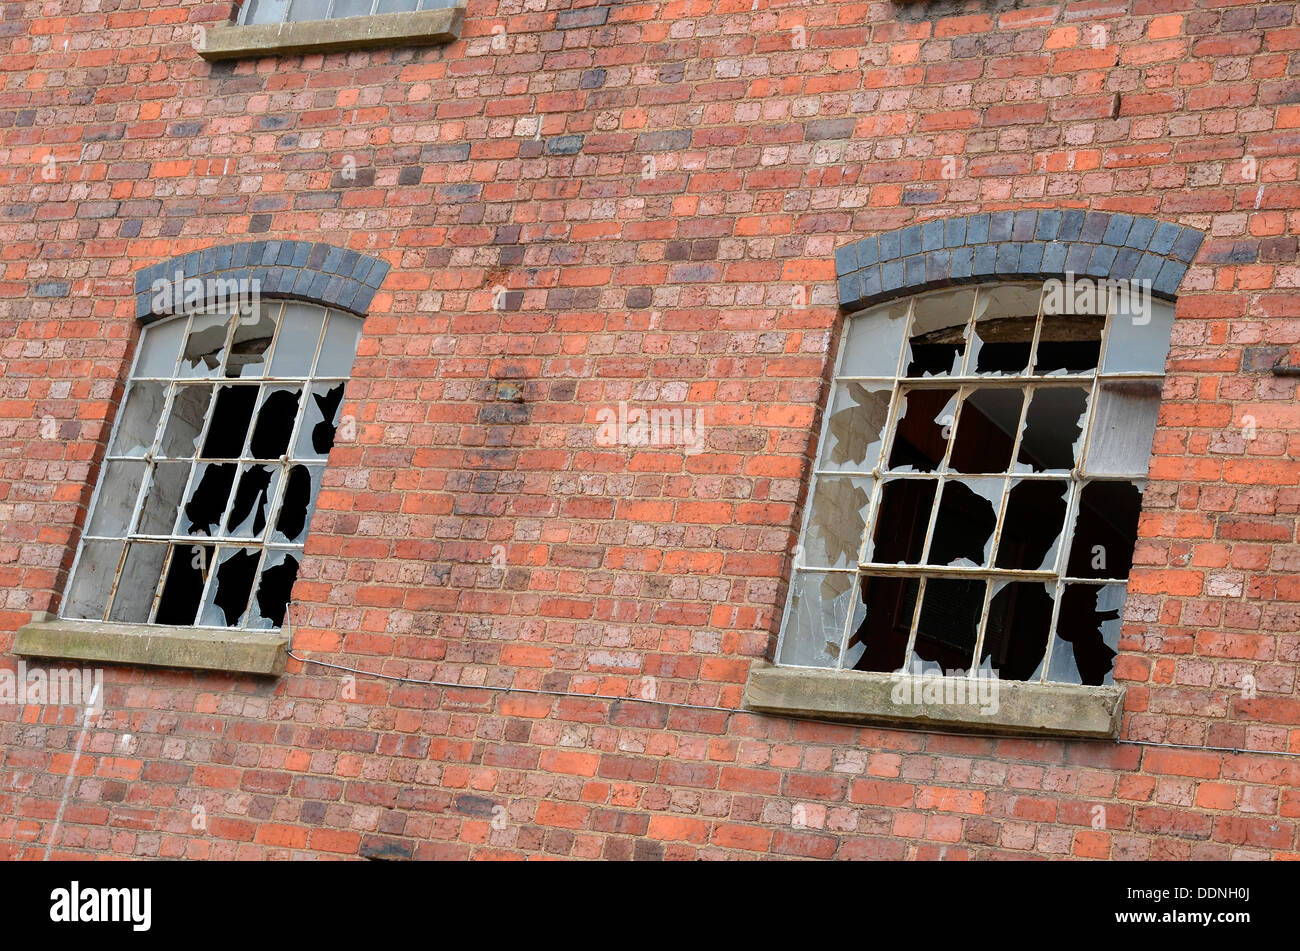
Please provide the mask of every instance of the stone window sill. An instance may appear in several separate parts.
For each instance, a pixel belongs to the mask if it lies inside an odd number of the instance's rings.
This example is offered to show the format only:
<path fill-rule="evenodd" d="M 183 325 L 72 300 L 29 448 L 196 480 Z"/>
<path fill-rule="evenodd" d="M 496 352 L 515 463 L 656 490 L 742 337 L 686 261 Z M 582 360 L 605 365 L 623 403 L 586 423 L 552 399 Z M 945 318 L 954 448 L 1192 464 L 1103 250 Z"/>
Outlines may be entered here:
<path fill-rule="evenodd" d="M 192 628 L 52 619 L 35 621 L 19 628 L 11 653 L 22 656 L 98 662 L 112 664 L 166 667 L 273 676 L 281 675 L 285 670 L 287 637 L 279 632 L 228 632 L 206 628 Z"/>
<path fill-rule="evenodd" d="M 305 53 L 317 53 L 397 46 L 435 45 L 449 43 L 459 39 L 466 9 L 462 3 L 453 7 L 422 11 L 371 15 L 324 20 L 263 24 L 225 24 L 207 29 L 198 50 L 200 56 L 209 61 Z"/>
<path fill-rule="evenodd" d="M 1123 686 L 1094 687 L 997 681 L 996 704 L 912 702 L 897 702 L 895 698 L 916 700 L 897 688 L 907 679 L 915 686 L 919 679 L 898 677 L 887 674 L 777 666 L 761 661 L 752 663 L 745 691 L 745 707 L 758 712 L 865 723 L 877 723 L 959 731 L 1114 739 L 1118 734 L 1124 698 Z"/>

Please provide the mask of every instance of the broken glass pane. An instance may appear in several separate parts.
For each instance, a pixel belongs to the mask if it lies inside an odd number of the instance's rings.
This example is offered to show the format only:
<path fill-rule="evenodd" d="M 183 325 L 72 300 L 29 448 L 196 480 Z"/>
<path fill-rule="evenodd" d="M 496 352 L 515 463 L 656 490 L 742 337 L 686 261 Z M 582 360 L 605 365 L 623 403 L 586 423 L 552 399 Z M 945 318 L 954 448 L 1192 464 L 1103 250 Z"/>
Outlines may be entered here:
<path fill-rule="evenodd" d="M 913 618 L 919 578 L 862 575 L 859 579 L 859 595 L 850 632 L 850 647 L 844 667 L 867 671 L 890 672 L 903 668 Z"/>
<path fill-rule="evenodd" d="M 1053 598 L 1048 586 L 1041 582 L 1017 582 L 995 581 L 981 654 L 981 667 L 991 669 L 1003 680 L 1034 681 L 1039 679 L 1051 625 Z"/>
<path fill-rule="evenodd" d="M 225 376 L 230 377 L 258 377 L 264 373 L 266 355 L 276 328 L 275 314 L 278 310 L 278 303 L 268 307 L 260 305 L 254 312 L 241 314 L 234 330 L 230 353 L 227 358 Z"/>
<path fill-rule="evenodd" d="M 940 666 L 945 674 L 958 670 L 965 672 L 972 668 L 979 621 L 982 612 L 987 582 L 983 579 L 926 578 L 914 650 L 916 658 Z"/>
<path fill-rule="evenodd" d="M 1083 429 L 1083 418 L 1087 408 L 1088 390 L 1081 387 L 1037 387 L 1032 392 L 1017 458 L 1016 471 L 1026 471 L 1027 466 L 1036 472 L 1049 471 L 1068 471 L 1074 467 L 1079 439 Z"/>
<path fill-rule="evenodd" d="M 1141 505 L 1141 491 L 1136 483 L 1121 481 L 1095 481 L 1085 484 L 1080 494 L 1067 572 L 1069 577 L 1088 578 L 1126 579 L 1131 569 Z"/>
<path fill-rule="evenodd" d="M 929 479 L 897 479 L 884 482 L 882 489 L 882 499 L 878 509 L 872 540 L 867 546 L 866 559 L 879 564 L 919 564 L 921 557 L 937 483 Z"/>
<path fill-rule="evenodd" d="M 825 667 L 837 667 L 854 588 L 854 575 L 850 573 L 807 572 L 796 570 L 791 581 L 792 588 L 778 662 L 783 665 Z"/>
<path fill-rule="evenodd" d="M 262 554 L 261 549 L 246 549 L 222 548 L 218 554 L 213 582 L 209 585 L 199 625 L 237 627 L 249 604 L 249 598 Z"/>
<path fill-rule="evenodd" d="M 966 373 L 971 374 L 1022 374 L 1028 365 L 1038 310 L 1040 290 L 1038 286 L 1000 285 L 981 289 L 976 309 L 976 319 Z"/>
<path fill-rule="evenodd" d="M 299 540 L 309 527 L 320 488 L 324 470 L 323 466 L 294 465 L 290 469 L 276 520 L 276 529 L 271 542 L 291 542 Z"/>
<path fill-rule="evenodd" d="M 314 374 L 318 377 L 348 377 L 355 359 L 362 326 L 362 320 L 336 311 L 330 311 Z"/>
<path fill-rule="evenodd" d="M 844 353 L 838 372 L 841 377 L 893 377 L 897 376 L 900 351 L 907 321 L 908 303 L 903 301 L 878 306 L 850 318 Z"/>
<path fill-rule="evenodd" d="M 1048 681 L 1095 686 L 1112 684 L 1114 659 L 1117 655 L 1126 592 L 1123 584 L 1104 585 L 1068 584 L 1064 589 L 1049 669 Z"/>
<path fill-rule="evenodd" d="M 150 487 L 145 494 L 141 517 L 137 532 L 146 535 L 171 535 L 190 474 L 191 462 L 161 462 L 155 464 Z"/>
<path fill-rule="evenodd" d="M 813 567 L 844 568 L 856 566 L 865 528 L 867 512 L 871 501 L 872 479 L 862 478 L 818 476 L 806 530 L 804 564 Z"/>
<path fill-rule="evenodd" d="M 214 535 L 224 513 L 237 468 L 236 463 L 204 463 L 190 492 L 190 497 L 181 515 L 178 533 L 187 535 L 201 533 L 209 536 Z"/>
<path fill-rule="evenodd" d="M 988 564 L 1004 483 L 1000 478 L 973 478 L 958 480 L 948 480 L 944 483 L 927 560 L 930 565 L 958 567 L 984 567 Z"/>
<path fill-rule="evenodd" d="M 295 424 L 302 388 L 268 386 L 263 393 L 263 400 L 257 411 L 257 420 L 249 445 L 250 457 L 260 459 L 279 459 L 287 453 Z"/>
<path fill-rule="evenodd" d="M 305 415 L 296 439 L 293 457 L 299 459 L 325 459 L 333 445 L 343 399 L 345 383 L 340 382 L 333 384 L 317 384 L 312 387 L 305 411 Z"/>
<path fill-rule="evenodd" d="M 959 372 L 965 350 L 967 325 L 970 317 L 970 305 L 964 291 L 958 291 L 952 310 L 942 307 L 942 301 L 922 307 L 920 300 L 911 327 L 906 360 L 907 365 L 905 375 L 911 377 L 951 374 Z M 946 299 L 950 295 L 940 295 Z"/>
<path fill-rule="evenodd" d="M 145 472 L 145 463 L 133 461 L 109 461 L 100 476 L 100 491 L 94 507 L 94 512 L 87 530 L 87 535 L 96 536 L 119 537 L 126 535 L 129 530 Z"/>
<path fill-rule="evenodd" d="M 1067 481 L 1026 479 L 1014 483 L 1009 493 L 996 559 L 996 567 L 1017 570 L 1054 570 L 1067 509 Z"/>
<path fill-rule="evenodd" d="M 926 388 L 910 390 L 904 394 L 902 415 L 897 424 L 888 464 L 891 470 L 928 472 L 936 470 L 944 457 L 955 419 L 957 396 L 956 389 L 937 389 Z"/>
<path fill-rule="evenodd" d="M 1145 312 L 1140 305 L 1130 306 L 1126 311 L 1116 314 L 1111 320 L 1102 370 L 1106 373 L 1137 372 L 1163 373 L 1170 346 L 1174 309 L 1168 302 L 1151 299 Z"/>
<path fill-rule="evenodd" d="M 113 456 L 143 456 L 152 449 L 156 431 L 162 415 L 165 393 L 163 384 L 150 381 L 137 381 L 131 385 L 124 401 L 120 419 L 109 454 Z"/>
<path fill-rule="evenodd" d="M 1148 470 L 1155 430 L 1162 385 L 1155 381 L 1105 381 L 1100 382 L 1085 469 L 1089 474 L 1144 476 Z"/>
<path fill-rule="evenodd" d="M 178 377 L 208 377 L 217 375 L 225 352 L 228 330 L 232 315 L 219 313 L 202 313 L 193 315 L 192 323 L 179 366 Z"/>
<path fill-rule="evenodd" d="M 306 377 L 314 360 L 324 314 L 320 308 L 294 302 L 286 302 L 280 322 L 272 357 L 269 377 Z"/>
<path fill-rule="evenodd" d="M 174 375 L 181 342 L 184 335 L 187 322 L 184 317 L 156 323 L 146 328 L 141 337 L 141 350 L 132 376 L 136 378 L 152 377 L 157 378 L 169 378 Z"/>
<path fill-rule="evenodd" d="M 1016 433 L 1019 428 L 1024 395 L 1020 389 L 996 388 L 981 388 L 968 393 L 961 405 L 956 437 L 948 464 L 949 470 L 965 473 L 984 473 L 1005 472 L 1010 465 Z"/>
<path fill-rule="evenodd" d="M 159 454 L 165 458 L 188 459 L 194 456 L 213 392 L 213 388 L 207 384 L 176 386 L 169 415 L 159 446 Z"/>
<path fill-rule="evenodd" d="M 298 570 L 301 556 L 282 549 L 268 549 L 249 617 L 248 626 L 257 629 L 273 629 L 281 627 Z"/>
<path fill-rule="evenodd" d="M 257 464 L 244 466 L 227 521 L 227 535 L 243 538 L 260 538 L 269 519 L 269 511 L 278 485 L 281 469 Z"/>
<path fill-rule="evenodd" d="M 147 623 L 150 615 L 168 550 L 168 545 L 133 542 L 129 546 L 109 617 L 110 621 L 129 623 Z"/>
<path fill-rule="evenodd" d="M 114 580 L 117 574 L 125 546 L 122 540 L 101 541 L 86 540 L 83 546 L 75 571 L 67 590 L 62 616 L 73 619 L 102 620 Z"/>
<path fill-rule="evenodd" d="M 215 550 L 215 546 L 177 544 L 172 546 L 167 572 L 154 622 L 160 624 L 193 625 L 198 613 L 208 572 Z"/>
<path fill-rule="evenodd" d="M 201 456 L 210 459 L 228 459 L 241 457 L 258 391 L 257 386 L 225 385 L 218 390 Z"/>
<path fill-rule="evenodd" d="M 1035 361 L 1035 375 L 1076 374 L 1094 370 L 1098 364 L 1104 317 L 1084 315 L 1044 316 Z"/>

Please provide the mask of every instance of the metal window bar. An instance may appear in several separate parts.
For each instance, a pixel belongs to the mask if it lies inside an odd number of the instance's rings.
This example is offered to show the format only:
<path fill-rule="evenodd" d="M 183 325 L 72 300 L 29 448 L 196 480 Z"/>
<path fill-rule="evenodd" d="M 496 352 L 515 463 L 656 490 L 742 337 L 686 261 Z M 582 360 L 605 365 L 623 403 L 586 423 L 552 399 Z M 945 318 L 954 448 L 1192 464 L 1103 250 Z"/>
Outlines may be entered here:
<path fill-rule="evenodd" d="M 842 374 L 851 322 L 881 307 L 850 316 L 844 323 L 823 419 L 816 464 L 813 469 L 799 540 L 806 539 L 821 477 L 872 479 L 872 486 L 856 568 L 825 568 L 808 565 L 805 558 L 795 558 L 794 570 L 811 576 L 848 575 L 854 580 L 835 667 L 841 667 L 849 646 L 862 580 L 869 576 L 915 577 L 918 582 L 902 669 L 912 662 L 928 576 L 986 580 L 970 671 L 977 670 L 987 634 L 989 612 L 997 581 L 1040 581 L 1053 587 L 1051 618 L 1038 681 L 1048 681 L 1062 598 L 1067 584 L 1086 583 L 1097 587 L 1128 582 L 1125 578 L 1076 578 L 1066 573 L 1075 532 L 1082 486 L 1094 481 L 1130 482 L 1141 488 L 1145 485 L 1145 472 L 1091 478 L 1087 469 L 1094 438 L 1095 411 L 1103 383 L 1112 380 L 1163 380 L 1163 366 L 1139 371 L 1109 372 L 1104 370 L 1113 324 L 1117 316 L 1113 300 L 1102 322 L 1096 367 L 1072 373 L 1035 373 L 1044 323 L 1042 284 L 1038 284 L 1038 305 L 1029 354 L 1022 373 L 973 375 L 971 342 L 980 313 L 980 296 L 1009 283 L 977 287 L 963 330 L 963 349 L 958 374 L 907 378 L 903 375 L 916 315 L 916 300 L 928 295 L 915 295 L 907 304 L 906 322 L 893 377 Z M 991 477 L 1004 480 L 993 533 L 989 540 L 986 567 L 927 565 L 945 482 Z M 1064 518 L 1052 569 L 1008 569 L 995 567 L 1012 486 L 1026 480 L 1066 481 Z M 1024 396 L 1007 471 L 994 474 L 955 473 L 948 467 L 967 397 L 975 388 L 1020 388 Z M 824 466 L 831 415 L 842 383 L 869 383 L 892 388 L 877 460 L 872 470 L 828 469 Z M 1049 387 L 1087 388 L 1073 464 L 1069 471 L 1017 472 L 1016 466 L 1034 393 Z M 943 458 L 933 472 L 889 471 L 888 464 L 901 415 L 902 397 L 909 391 L 925 388 L 956 389 L 957 406 Z M 937 484 L 918 564 L 885 564 L 868 561 L 867 552 L 876 529 L 887 475 L 889 481 L 900 478 L 931 480 Z M 792 579 L 784 617 L 790 618 L 795 586 Z M 777 646 L 780 658 L 785 629 Z"/>

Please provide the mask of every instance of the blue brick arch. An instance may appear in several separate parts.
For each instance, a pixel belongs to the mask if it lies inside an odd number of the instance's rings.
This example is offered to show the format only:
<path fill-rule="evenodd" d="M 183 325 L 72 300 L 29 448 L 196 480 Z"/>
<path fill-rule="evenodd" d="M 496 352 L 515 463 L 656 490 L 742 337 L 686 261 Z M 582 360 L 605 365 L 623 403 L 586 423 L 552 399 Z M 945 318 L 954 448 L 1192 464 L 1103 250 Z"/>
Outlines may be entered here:
<path fill-rule="evenodd" d="M 178 274 L 182 283 L 190 278 L 233 280 L 259 280 L 259 294 L 264 297 L 290 298 L 342 309 L 363 317 L 390 268 L 388 261 L 324 243 L 287 240 L 266 240 L 219 246 L 178 256 L 138 271 L 135 277 L 136 317 L 147 324 L 170 314 L 156 310 L 154 289 L 159 279 L 176 287 Z M 171 297 L 172 301 L 185 298 L 182 292 Z"/>
<path fill-rule="evenodd" d="M 1000 212 L 937 219 L 887 232 L 845 245 L 835 251 L 840 305 L 849 310 L 917 292 L 924 288 L 1011 278 L 1064 278 L 1067 272 L 1079 276 L 1125 280 L 1150 280 L 1154 296 L 1171 300 L 1206 235 L 1195 229 L 1146 217 L 1090 211 L 1050 209 Z"/>

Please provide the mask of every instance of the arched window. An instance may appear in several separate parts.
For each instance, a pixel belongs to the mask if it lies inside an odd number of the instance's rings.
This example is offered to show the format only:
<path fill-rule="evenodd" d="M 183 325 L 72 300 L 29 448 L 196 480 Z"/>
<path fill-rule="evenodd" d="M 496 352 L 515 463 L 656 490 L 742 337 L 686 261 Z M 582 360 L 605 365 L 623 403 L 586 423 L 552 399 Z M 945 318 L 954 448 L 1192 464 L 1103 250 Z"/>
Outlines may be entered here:
<path fill-rule="evenodd" d="M 885 672 L 994 670 L 1002 680 L 1098 685 L 1111 682 L 1174 309 L 1136 283 L 1070 277 L 1065 281 L 999 283 L 940 290 L 872 307 L 846 318 L 776 657 L 780 665 Z"/>
<path fill-rule="evenodd" d="M 271 300 L 233 309 L 202 309 L 154 323 L 144 330 L 98 482 L 62 609 L 63 618 L 271 631 L 281 626 L 320 487 L 326 460 L 339 426 L 344 389 L 356 354 L 362 320 L 352 314 L 303 302 Z"/>

